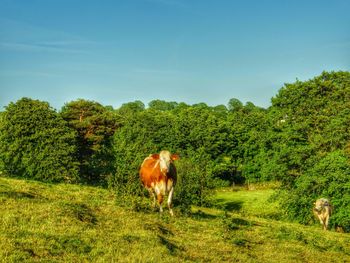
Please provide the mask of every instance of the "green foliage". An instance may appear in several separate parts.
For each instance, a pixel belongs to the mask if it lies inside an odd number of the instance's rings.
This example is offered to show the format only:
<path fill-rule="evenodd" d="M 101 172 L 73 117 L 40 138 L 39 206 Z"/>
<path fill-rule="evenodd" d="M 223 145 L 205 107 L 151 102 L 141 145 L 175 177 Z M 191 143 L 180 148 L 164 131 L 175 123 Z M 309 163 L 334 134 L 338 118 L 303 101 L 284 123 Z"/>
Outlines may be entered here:
<path fill-rule="evenodd" d="M 271 118 L 274 122 L 275 143 L 273 145 L 273 160 L 285 171 L 276 178 L 281 179 L 283 190 L 280 194 L 283 205 L 289 217 L 304 223 L 309 222 L 312 217 L 311 210 L 313 201 L 320 197 L 329 198 L 335 207 L 335 212 L 331 219 L 331 225 L 338 225 L 349 231 L 350 227 L 349 202 L 349 190 L 350 178 L 349 169 L 350 163 L 348 147 L 350 140 L 350 72 L 324 72 L 319 76 L 305 82 L 298 81 L 293 84 L 286 84 L 272 100 Z"/>
<path fill-rule="evenodd" d="M 161 100 L 152 100 L 148 105 L 150 110 L 151 109 L 161 111 L 167 111 L 175 109 L 178 105 L 178 103 L 176 102 L 168 102 Z"/>
<path fill-rule="evenodd" d="M 112 143 L 112 137 L 118 125 L 116 114 L 107 107 L 104 107 L 100 104 L 96 102 L 80 99 L 78 100 L 67 103 L 62 109 L 60 113 L 63 118 L 67 121 L 69 126 L 77 132 L 78 152 L 78 158 L 80 165 L 80 176 L 83 181 L 90 183 L 105 183 L 107 177 L 109 177 L 113 174 L 114 168 L 113 162 L 114 158 Z"/>
<path fill-rule="evenodd" d="M 237 168 L 236 170 L 242 172 L 245 179 L 247 179 L 252 182 L 270 180 L 274 178 L 269 174 L 262 173 L 262 171 L 269 162 L 272 137 L 269 131 L 268 133 L 270 125 L 267 111 L 256 106 L 249 102 L 244 106 L 238 99 L 231 99 L 229 103 L 229 109 L 231 109 L 227 119 L 228 133 L 228 154 Z"/>
<path fill-rule="evenodd" d="M 160 122 L 153 125 L 153 121 L 156 121 L 150 113 L 143 111 L 139 112 L 134 112 L 131 114 L 122 115 L 124 119 L 123 125 L 115 134 L 113 144 L 115 156 L 115 173 L 108 179 L 108 186 L 116 190 L 118 204 L 126 206 L 131 206 L 130 202 L 133 203 L 133 198 L 137 198 L 143 194 L 143 191 L 139 177 L 139 169 L 142 162 L 150 153 L 155 153 L 160 151 L 152 140 L 152 138 L 156 140 L 157 126 L 162 124 Z M 147 142 L 146 138 L 150 138 Z"/>
<path fill-rule="evenodd" d="M 105 107 L 96 102 L 81 100 L 70 102 L 63 107 L 60 114 L 76 132 L 76 141 L 74 141 L 74 132 L 66 127 L 66 123 L 47 105 L 41 108 L 44 114 L 26 109 L 13 110 L 11 104 L 6 111 L 0 114 L 1 149 L 0 172 L 34 178 L 51 167 L 65 178 L 77 178 L 74 152 L 79 162 L 80 174 L 84 182 L 107 184 L 117 192 L 119 203 L 129 202 L 130 196 L 136 196 L 130 203 L 137 211 L 145 209 L 140 203 L 144 192 L 141 186 L 138 173 L 139 167 L 145 157 L 164 149 L 180 154 L 181 159 L 178 163 L 179 182 L 174 199 L 183 211 L 188 211 L 192 204 L 208 205 L 210 188 L 245 183 L 264 182 L 274 180 L 281 182 L 281 189 L 279 196 L 288 217 L 307 224 L 312 221 L 311 207 L 314 200 L 319 197 L 329 197 L 336 208 L 330 224 L 340 226 L 349 232 L 349 204 L 350 122 L 350 72 L 324 72 L 319 76 L 304 82 L 298 80 L 294 83 L 284 85 L 272 100 L 272 107 L 265 109 L 256 106 L 251 102 L 243 103 L 235 98 L 230 99 L 227 106 L 221 105 L 211 107 L 204 103 L 189 105 L 185 103 L 169 102 L 157 99 L 150 102 L 147 109 L 142 101 L 136 101 L 124 104 L 116 111 L 110 106 Z M 69 176 L 57 167 L 64 167 L 68 171 L 74 170 Z M 68 148 L 63 152 L 58 145 L 66 144 Z M 58 153 L 63 157 L 54 165 Z M 10 109 L 14 111 L 10 114 L 6 113 Z M 48 173 L 44 174 L 48 177 L 53 177 Z M 55 130 L 49 127 L 60 127 Z"/>
<path fill-rule="evenodd" d="M 209 127 L 202 123 L 204 122 L 211 123 L 209 111 L 204 111 L 200 109 L 193 109 L 189 107 L 184 107 L 181 109 L 174 109 L 176 114 L 168 110 L 156 110 L 152 108 L 142 111 L 126 115 L 121 115 L 124 119 L 123 126 L 114 134 L 114 146 L 116 169 L 115 175 L 109 179 L 109 186 L 114 188 L 118 194 L 118 200 L 127 202 L 131 200 L 130 196 L 143 195 L 144 191 L 141 186 L 138 172 L 142 162 L 149 154 L 159 152 L 164 149 L 166 149 L 174 153 L 180 153 L 180 161 L 175 163 L 178 167 L 179 181 L 175 193 L 175 203 L 181 205 L 181 211 L 189 210 L 191 204 L 203 204 L 207 202 L 208 190 L 214 186 L 210 169 L 212 162 L 210 152 L 214 157 L 215 153 L 216 142 L 209 142 L 221 134 L 205 133 L 204 129 Z M 215 121 L 210 127 L 217 129 L 217 124 Z"/>
<path fill-rule="evenodd" d="M 176 118 L 174 122 L 173 130 L 175 130 L 176 137 L 174 138 L 173 142 L 176 148 L 182 151 L 190 151 L 192 152 L 203 151 L 210 156 L 212 160 L 220 159 L 227 151 L 227 145 L 229 142 L 227 141 L 228 133 L 227 126 L 224 118 L 220 117 L 211 108 L 204 104 L 199 104 L 189 107 L 177 112 Z"/>
<path fill-rule="evenodd" d="M 210 198 L 212 194 L 211 190 L 215 187 L 214 181 L 211 173 L 210 172 L 210 157 L 203 152 L 194 152 L 188 156 L 183 156 L 176 164 L 179 172 L 178 177 L 178 182 L 175 189 L 174 200 L 174 205 L 179 207 L 181 212 L 188 215 L 191 211 L 191 205 L 208 206 L 210 202 Z"/>
<path fill-rule="evenodd" d="M 2 115 L 0 130 L 0 161 L 2 169 L 7 175 L 54 182 L 61 181 L 76 181 L 78 177 L 77 164 L 74 157 L 76 153 L 75 140 L 75 132 L 67 127 L 66 122 L 50 107 L 48 103 L 26 98 L 22 98 L 15 103 L 10 103 Z"/>
<path fill-rule="evenodd" d="M 142 111 L 145 109 L 145 106 L 143 102 L 139 101 L 135 101 L 133 102 L 125 103 L 118 109 L 118 113 L 121 115 L 128 115 Z"/>
<path fill-rule="evenodd" d="M 228 110 L 232 112 L 237 111 L 239 111 L 243 109 L 243 103 L 239 100 L 235 98 L 231 98 L 228 103 Z"/>
<path fill-rule="evenodd" d="M 324 197 L 330 199 L 335 209 L 330 221 L 330 226 L 342 226 L 346 231 L 350 231 L 350 216 L 348 212 L 350 208 L 350 164 L 348 159 L 342 151 L 336 151 L 327 154 L 327 155 L 319 160 L 314 160 L 315 165 L 309 169 L 301 176 L 295 180 L 295 187 L 289 190 L 285 194 L 286 196 L 283 200 L 283 206 L 287 209 L 289 217 L 303 223 L 307 223 L 312 219 L 312 215 L 311 211 L 313 202 L 320 197 Z"/>

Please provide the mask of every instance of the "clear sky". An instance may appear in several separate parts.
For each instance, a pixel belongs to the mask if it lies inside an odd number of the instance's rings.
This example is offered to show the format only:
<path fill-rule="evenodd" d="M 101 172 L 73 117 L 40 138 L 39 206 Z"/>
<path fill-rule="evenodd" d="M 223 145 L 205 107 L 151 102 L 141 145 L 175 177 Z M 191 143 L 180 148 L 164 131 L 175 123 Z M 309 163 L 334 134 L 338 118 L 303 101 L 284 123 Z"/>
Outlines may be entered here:
<path fill-rule="evenodd" d="M 123 103 L 140 100 L 146 104 L 153 99 L 192 103 L 204 102 L 210 105 L 227 104 L 230 98 L 237 98 L 243 102 L 250 101 L 259 106 L 268 107 L 271 99 L 283 85 L 299 79 L 306 80 L 320 74 L 324 70 L 350 70 L 350 0 L 278 0 L 274 1 L 262 0 L 239 1 L 233 0 L 0 0 L 0 108 L 24 96 L 47 101 L 56 109 L 60 109 L 64 103 L 80 98 L 98 101 L 103 104 L 118 107 Z"/>

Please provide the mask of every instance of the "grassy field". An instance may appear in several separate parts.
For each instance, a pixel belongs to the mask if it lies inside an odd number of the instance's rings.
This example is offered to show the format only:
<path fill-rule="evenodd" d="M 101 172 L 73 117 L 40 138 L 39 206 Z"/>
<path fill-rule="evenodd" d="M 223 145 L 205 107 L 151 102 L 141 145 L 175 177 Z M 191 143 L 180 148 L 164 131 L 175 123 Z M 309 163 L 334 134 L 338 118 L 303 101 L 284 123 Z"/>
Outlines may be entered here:
<path fill-rule="evenodd" d="M 332 231 L 324 232 L 319 225 L 307 226 L 281 221 L 276 205 L 267 200 L 273 192 L 272 188 L 249 191 L 242 188 L 219 190 L 215 197 L 215 208 L 194 207 L 192 217 L 179 216 L 178 211 L 174 218 L 170 217 L 167 211 L 162 215 L 151 211 L 136 212 L 116 205 L 115 196 L 109 190 L 85 186 L 58 184 L 47 184 L 36 182 L 4 178 L 0 178 L 0 262 L 7 262 L 321 262 L 350 262 L 350 235 Z"/>

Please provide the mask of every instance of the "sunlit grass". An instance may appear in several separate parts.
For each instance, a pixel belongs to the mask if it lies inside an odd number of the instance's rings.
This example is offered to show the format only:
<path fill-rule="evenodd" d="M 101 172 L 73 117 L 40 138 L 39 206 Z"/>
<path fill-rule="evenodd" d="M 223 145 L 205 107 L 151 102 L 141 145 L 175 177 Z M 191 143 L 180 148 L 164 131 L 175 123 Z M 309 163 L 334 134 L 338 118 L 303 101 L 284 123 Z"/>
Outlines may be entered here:
<path fill-rule="evenodd" d="M 280 218 L 280 212 L 278 208 L 278 203 L 270 199 L 276 191 L 272 189 L 254 190 L 247 190 L 243 188 L 236 188 L 233 190 L 229 188 L 222 189 L 216 193 L 215 198 L 215 205 L 218 207 L 230 212 L 238 212 L 242 214 L 249 215 L 253 215 L 263 217 L 268 217 L 278 219 Z"/>
<path fill-rule="evenodd" d="M 277 205 L 268 200 L 274 190 L 264 189 L 249 191 L 242 189 L 219 191 L 216 196 L 217 206 L 210 208 L 194 207 L 192 217 L 181 217 L 178 211 L 173 219 L 166 210 L 162 216 L 152 211 L 136 212 L 131 209 L 118 207 L 113 193 L 105 189 L 84 186 L 60 184 L 46 184 L 29 181 L 0 178 L 0 261 L 5 262 L 319 262 L 319 257 L 322 253 L 322 262 L 350 262 L 350 239 L 349 234 L 322 231 L 318 225 L 312 227 L 280 221 L 270 215 L 278 215 Z"/>

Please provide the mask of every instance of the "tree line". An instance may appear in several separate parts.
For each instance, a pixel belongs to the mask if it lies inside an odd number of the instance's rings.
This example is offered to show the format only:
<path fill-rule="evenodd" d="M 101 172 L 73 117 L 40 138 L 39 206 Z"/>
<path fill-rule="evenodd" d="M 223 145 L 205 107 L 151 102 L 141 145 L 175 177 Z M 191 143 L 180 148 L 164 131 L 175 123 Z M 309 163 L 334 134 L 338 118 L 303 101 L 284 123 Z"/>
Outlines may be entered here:
<path fill-rule="evenodd" d="M 10 103 L 0 115 L 0 170 L 4 175 L 46 181 L 96 184 L 112 188 L 121 194 L 142 194 L 138 176 L 139 165 L 146 156 L 164 149 L 181 154 L 181 159 L 178 163 L 180 181 L 174 201 L 186 207 L 192 204 L 210 205 L 210 190 L 218 186 L 228 186 L 234 183 L 274 181 L 281 181 L 281 187 L 276 196 L 289 218 L 304 223 L 309 223 L 312 219 L 310 211 L 314 200 L 320 196 L 330 198 L 336 209 L 331 224 L 343 227 L 346 231 L 350 231 L 350 138 L 350 72 L 335 72 L 324 72 L 312 79 L 284 85 L 272 99 L 270 108 L 265 109 L 248 102 L 244 104 L 236 98 L 230 99 L 227 105 L 209 106 L 204 103 L 190 105 L 183 103 L 152 100 L 147 107 L 140 101 L 129 102 L 116 109 L 110 106 L 104 106 L 97 102 L 81 99 L 66 103 L 60 111 L 56 111 L 46 102 L 25 98 Z"/>

